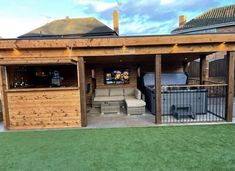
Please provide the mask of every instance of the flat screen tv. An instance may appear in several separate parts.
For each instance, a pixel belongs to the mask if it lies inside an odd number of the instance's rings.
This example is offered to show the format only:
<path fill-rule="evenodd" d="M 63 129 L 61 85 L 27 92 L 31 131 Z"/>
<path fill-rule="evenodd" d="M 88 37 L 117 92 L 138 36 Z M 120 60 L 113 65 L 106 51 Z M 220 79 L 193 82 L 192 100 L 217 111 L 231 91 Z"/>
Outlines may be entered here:
<path fill-rule="evenodd" d="M 105 69 L 104 75 L 105 73 L 105 80 L 104 78 L 105 84 L 110 85 L 114 85 L 114 84 L 118 85 L 123 84 L 129 84 L 130 78 L 130 74 L 128 69 Z"/>

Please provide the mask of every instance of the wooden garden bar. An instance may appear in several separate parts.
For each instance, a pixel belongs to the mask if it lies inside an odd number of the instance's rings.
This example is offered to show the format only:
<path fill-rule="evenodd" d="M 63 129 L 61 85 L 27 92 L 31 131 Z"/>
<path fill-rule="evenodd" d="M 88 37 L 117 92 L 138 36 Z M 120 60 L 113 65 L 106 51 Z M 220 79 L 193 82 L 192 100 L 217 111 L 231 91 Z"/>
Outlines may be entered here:
<path fill-rule="evenodd" d="M 161 83 L 162 61 L 167 62 L 173 60 L 181 64 L 182 60 L 182 56 L 187 56 L 187 63 L 199 58 L 201 62 L 200 69 L 200 83 L 204 85 L 206 78 L 206 73 L 205 56 L 212 53 L 222 51 L 227 52 L 227 57 L 228 65 L 227 70 L 226 121 L 232 122 L 234 82 L 235 34 L 200 34 L 198 35 L 177 35 L 155 36 L 117 37 L 91 38 L 53 39 L 4 39 L 0 40 L 0 77 L 1 97 L 5 128 L 10 129 L 28 129 L 51 128 L 81 127 L 87 125 L 86 92 L 87 84 L 86 65 L 93 61 L 102 58 L 102 62 L 108 61 L 110 62 L 121 59 L 128 59 L 135 55 L 140 61 L 145 60 L 154 55 L 155 62 L 156 88 L 156 124 L 161 124 L 161 107 L 160 103 L 161 95 Z M 65 73 L 65 80 L 66 84 L 60 87 L 51 87 L 43 83 L 39 85 L 40 80 L 47 75 L 41 70 L 42 68 L 46 71 L 51 72 L 49 68 L 57 68 L 61 73 Z M 32 71 L 40 76 L 39 80 L 32 79 L 35 84 L 30 87 L 25 83 L 25 88 L 17 88 L 13 84 L 15 76 L 14 75 L 15 71 L 24 72 Z M 32 76 L 28 76 L 30 80 Z"/>

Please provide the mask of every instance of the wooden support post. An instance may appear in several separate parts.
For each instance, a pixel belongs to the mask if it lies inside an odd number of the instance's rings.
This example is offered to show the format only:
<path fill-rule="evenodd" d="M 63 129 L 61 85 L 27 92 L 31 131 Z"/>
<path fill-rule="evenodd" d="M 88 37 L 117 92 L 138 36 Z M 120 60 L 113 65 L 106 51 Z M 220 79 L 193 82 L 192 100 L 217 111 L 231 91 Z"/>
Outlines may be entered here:
<path fill-rule="evenodd" d="M 155 114 L 156 112 L 155 119 L 155 123 L 157 124 L 161 124 L 161 55 L 156 55 L 155 60 Z"/>
<path fill-rule="evenodd" d="M 8 88 L 7 85 L 7 80 L 6 67 L 2 66 L 0 66 L 0 88 L 1 102 L 2 108 L 3 120 L 4 126 L 7 130 L 9 127 L 9 118 L 8 105 L 6 91 L 4 91 Z"/>
<path fill-rule="evenodd" d="M 201 55 L 200 58 L 200 83 L 201 85 L 205 84 L 208 79 L 209 74 L 208 71 L 209 73 L 209 68 L 208 63 L 206 59 L 206 55 Z"/>
<path fill-rule="evenodd" d="M 227 55 L 227 87 L 226 104 L 226 121 L 231 122 L 232 122 L 233 112 L 233 105 L 234 89 L 234 66 L 235 52 L 228 52 Z"/>
<path fill-rule="evenodd" d="M 86 91 L 85 74 L 85 68 L 84 59 L 83 57 L 79 57 L 78 60 L 77 70 L 78 74 L 78 85 L 80 89 L 80 96 L 81 112 L 81 123 L 82 127 L 86 127 L 87 125 L 87 119 L 86 102 Z"/>

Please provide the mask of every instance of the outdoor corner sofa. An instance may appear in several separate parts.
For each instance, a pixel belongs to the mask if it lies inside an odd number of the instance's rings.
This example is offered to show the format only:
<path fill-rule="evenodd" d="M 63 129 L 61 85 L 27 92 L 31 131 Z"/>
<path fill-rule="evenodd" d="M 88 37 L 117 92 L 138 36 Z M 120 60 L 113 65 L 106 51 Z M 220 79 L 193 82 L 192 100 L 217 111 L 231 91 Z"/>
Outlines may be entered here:
<path fill-rule="evenodd" d="M 118 106 L 119 108 L 124 107 L 126 108 L 128 116 L 129 115 L 145 114 L 145 109 L 146 103 L 141 98 L 141 91 L 135 88 L 110 88 L 108 89 L 96 89 L 95 92 L 94 96 L 92 100 L 92 107 L 102 107 L 102 104 L 107 103 L 113 104 Z"/>

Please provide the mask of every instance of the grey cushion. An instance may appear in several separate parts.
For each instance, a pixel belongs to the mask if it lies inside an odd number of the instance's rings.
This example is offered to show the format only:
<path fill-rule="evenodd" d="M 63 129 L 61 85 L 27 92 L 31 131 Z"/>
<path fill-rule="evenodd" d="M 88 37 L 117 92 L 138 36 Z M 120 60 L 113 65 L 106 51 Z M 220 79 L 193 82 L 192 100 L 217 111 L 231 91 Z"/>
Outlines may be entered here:
<path fill-rule="evenodd" d="M 123 101 L 124 100 L 124 96 L 105 96 L 101 97 L 95 97 L 94 100 L 96 102 L 111 101 Z"/>
<path fill-rule="evenodd" d="M 134 88 L 125 88 L 124 91 L 124 95 L 127 96 L 134 96 L 135 94 Z"/>
<path fill-rule="evenodd" d="M 109 96 L 109 89 L 96 89 L 95 92 L 95 97 L 98 97 Z"/>
<path fill-rule="evenodd" d="M 141 92 L 137 89 L 135 89 L 135 95 L 136 99 L 139 99 L 140 101 L 141 97 Z"/>
<path fill-rule="evenodd" d="M 127 99 L 125 100 L 127 107 L 142 107 L 146 106 L 146 104 L 143 100 L 133 99 Z"/>
<path fill-rule="evenodd" d="M 130 99 L 128 100 L 132 99 L 136 99 L 136 97 L 134 96 L 125 96 L 125 99 Z"/>
<path fill-rule="evenodd" d="M 123 89 L 119 88 L 114 88 L 116 89 L 110 89 L 110 96 L 123 96 L 124 94 L 123 93 Z"/>

